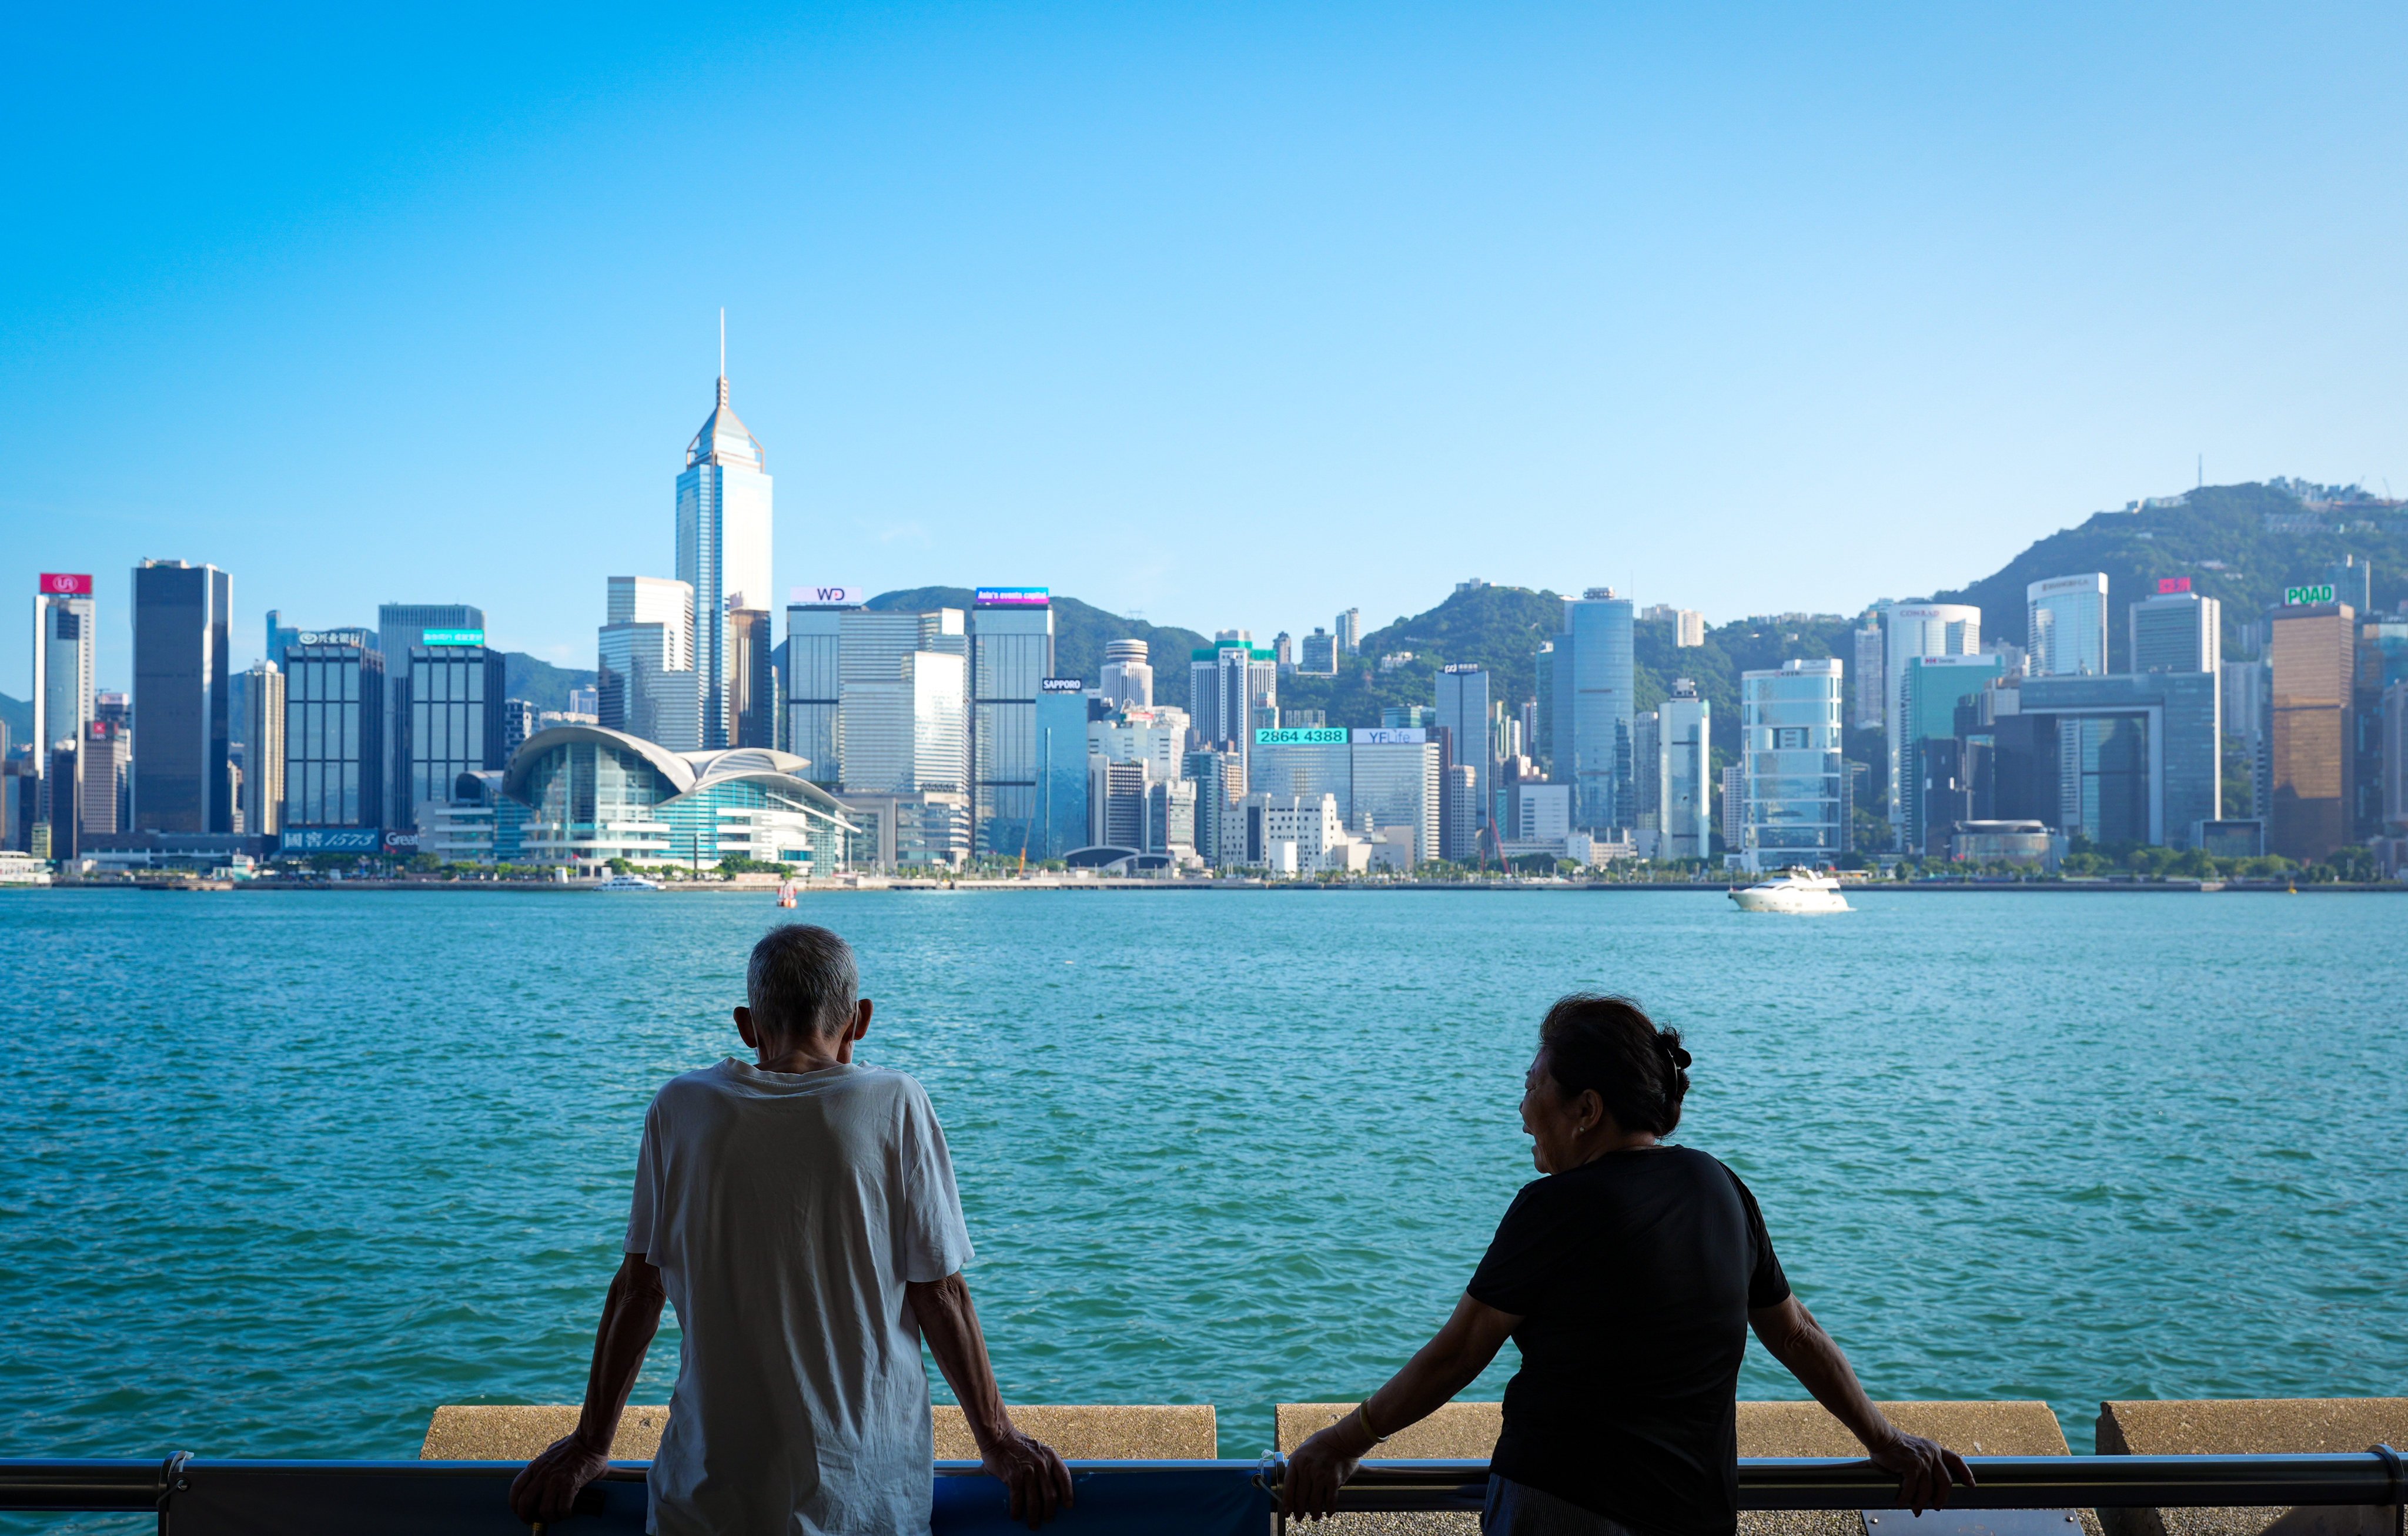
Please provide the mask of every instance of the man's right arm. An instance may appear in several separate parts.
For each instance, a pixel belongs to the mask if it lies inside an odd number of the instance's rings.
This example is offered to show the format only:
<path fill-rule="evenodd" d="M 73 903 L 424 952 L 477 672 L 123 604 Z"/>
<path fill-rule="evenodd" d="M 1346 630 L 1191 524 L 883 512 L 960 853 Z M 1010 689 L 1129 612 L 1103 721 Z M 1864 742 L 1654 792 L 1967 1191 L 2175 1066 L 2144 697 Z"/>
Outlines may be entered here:
<path fill-rule="evenodd" d="M 541 1452 L 514 1481 L 509 1494 L 512 1510 L 524 1523 L 555 1522 L 568 1515 L 577 1495 L 606 1471 L 616 1429 L 657 1328 L 666 1295 L 660 1272 L 641 1253 L 629 1252 L 610 1283 L 597 1332 L 585 1398 L 577 1429 Z"/>
<path fill-rule="evenodd" d="M 1012 1426 L 1002 1400 L 966 1280 L 958 1270 L 939 1282 L 907 1282 L 907 1296 L 924 1337 L 968 1418 L 986 1471 L 1010 1488 L 1011 1515 L 1034 1529 L 1074 1500 L 1068 1467 L 1052 1448 L 1023 1434 Z"/>
<path fill-rule="evenodd" d="M 1974 1477 L 1959 1456 L 1927 1438 L 1899 1431 L 1867 1396 L 1841 1348 L 1793 1293 L 1772 1306 L 1750 1311 L 1749 1323 L 1763 1344 L 1807 1389 L 1865 1445 L 1874 1464 L 1900 1478 L 1899 1504 L 1916 1510 L 1945 1505 L 1952 1481 L 1973 1486 Z"/>

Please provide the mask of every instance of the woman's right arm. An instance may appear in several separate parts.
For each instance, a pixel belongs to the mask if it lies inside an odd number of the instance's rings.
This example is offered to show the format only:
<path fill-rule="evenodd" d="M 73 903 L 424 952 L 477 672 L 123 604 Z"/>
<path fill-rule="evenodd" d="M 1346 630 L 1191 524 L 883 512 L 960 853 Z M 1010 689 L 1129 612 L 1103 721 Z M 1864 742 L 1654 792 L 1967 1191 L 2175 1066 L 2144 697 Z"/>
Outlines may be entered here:
<path fill-rule="evenodd" d="M 1973 1486 L 1974 1477 L 1960 1457 L 1931 1440 L 1899 1431 L 1868 1397 L 1840 1347 L 1793 1293 L 1775 1305 L 1749 1313 L 1749 1323 L 1763 1344 L 1808 1390 L 1864 1444 L 1872 1462 L 1900 1478 L 1900 1504 L 1916 1510 L 1944 1506 L 1952 1481 Z"/>
<path fill-rule="evenodd" d="M 1492 1360 L 1522 1319 L 1487 1305 L 1465 1294 L 1441 1329 L 1395 1375 L 1352 1413 L 1305 1441 L 1290 1457 L 1282 1492 L 1283 1512 L 1291 1516 L 1316 1517 L 1334 1513 L 1337 1492 L 1377 1442 L 1426 1417 L 1469 1385 Z"/>

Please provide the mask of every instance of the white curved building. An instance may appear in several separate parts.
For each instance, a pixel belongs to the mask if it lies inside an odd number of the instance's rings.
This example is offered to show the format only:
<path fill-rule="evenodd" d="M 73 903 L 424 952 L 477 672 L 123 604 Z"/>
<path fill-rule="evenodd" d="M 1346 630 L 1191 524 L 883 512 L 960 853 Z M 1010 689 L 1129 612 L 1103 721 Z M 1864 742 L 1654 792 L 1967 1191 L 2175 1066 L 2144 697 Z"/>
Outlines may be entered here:
<path fill-rule="evenodd" d="M 599 870 L 613 857 L 642 864 L 673 863 L 706 868 L 736 855 L 805 866 L 811 874 L 832 874 L 844 867 L 847 834 L 855 830 L 833 795 L 802 776 L 809 764 L 794 754 L 763 748 L 735 748 L 679 753 L 625 733 L 593 725 L 572 725 L 546 729 L 523 743 L 503 774 L 501 792 L 530 811 L 518 837 L 517 862 Z"/>

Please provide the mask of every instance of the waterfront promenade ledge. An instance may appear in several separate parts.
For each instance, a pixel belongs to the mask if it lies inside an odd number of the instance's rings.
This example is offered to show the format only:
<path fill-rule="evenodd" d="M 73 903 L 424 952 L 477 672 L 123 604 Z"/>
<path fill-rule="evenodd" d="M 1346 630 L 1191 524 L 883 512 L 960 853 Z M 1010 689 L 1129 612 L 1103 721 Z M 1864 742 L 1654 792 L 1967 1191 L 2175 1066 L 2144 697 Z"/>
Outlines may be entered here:
<path fill-rule="evenodd" d="M 2066 1457 L 2071 1452 L 2055 1414 L 2044 1401 L 1936 1401 L 1880 1403 L 1882 1411 L 1902 1428 L 1939 1440 L 1967 1456 Z M 1737 1403 L 1737 1445 L 1742 1458 L 1855 1457 L 1863 1454 L 1851 1432 L 1813 1400 L 1771 1400 Z M 1502 1426 L 1499 1403 L 1455 1402 L 1392 1436 L 1383 1450 L 1398 1458 L 1488 1459 Z M 1758 1510 L 1741 1514 L 1741 1536 L 1887 1536 L 1852 1510 Z M 1469 1514 L 1411 1513 L 1340 1515 L 1330 1536 L 1374 1536 L 1375 1532 L 1469 1536 L 1478 1527 Z M 1276 1422 L 1279 1449 L 1287 1452 L 1354 1408 L 1348 1403 L 1278 1404 Z M 2100 1516 L 2087 1509 L 2057 1512 L 2063 1536 L 2103 1536 Z M 1918 1536 L 1942 1536 L 1928 1521 L 1912 1526 Z"/>
<path fill-rule="evenodd" d="M 1217 1455 L 1217 1414 L 1211 1405 L 1010 1405 L 1009 1412 L 1017 1428 L 1052 1446 L 1068 1460 L 1212 1460 Z M 483 1406 L 442 1405 L 436 1410 L 419 1453 L 423 1460 L 524 1462 L 574 1428 L 580 1410 L 575 1405 Z M 668 1416 L 666 1405 L 628 1405 L 611 1447 L 613 1460 L 649 1460 L 655 1453 Z M 936 1454 L 939 1460 L 976 1460 L 979 1456 L 965 1414 L 953 1404 L 937 1404 L 933 1411 Z"/>
<path fill-rule="evenodd" d="M 2097 1422 L 2097 1444 L 2101 1455 L 2157 1456 L 2330 1454 L 2381 1444 L 2408 1447 L 2408 1398 L 2104 1401 Z M 2269 1504 L 2218 1507 L 2138 1507 L 2114 1510 L 2109 1515 L 2110 1536 L 2399 1536 L 2399 1510 L 2377 1505 L 2291 1507 Z"/>
<path fill-rule="evenodd" d="M 0 1461 L 0 1510 L 155 1513 L 161 1536 L 269 1536 L 339 1529 L 349 1536 L 413 1536 L 437 1528 L 457 1536 L 526 1536 L 506 1503 L 516 1461 L 434 1460 L 371 1462 L 213 1460 L 179 1454 L 165 1458 Z M 2408 1501 L 2408 1463 L 2386 1445 L 2358 1454 L 2164 1457 L 1975 1456 L 1968 1458 L 1980 1486 L 1956 1489 L 1948 1511 L 1924 1515 L 1915 1536 L 2056 1536 L 2068 1511 L 2088 1508 L 2240 1506 L 2386 1506 L 2397 1522 Z M 1059 1529 L 1099 1536 L 1279 1536 L 1275 1501 L 1286 1462 L 1275 1452 L 1258 1460 L 1072 1460 L 1078 1504 L 1060 1517 Z M 1742 1511 L 1862 1511 L 1860 1536 L 1886 1536 L 1898 1484 L 1858 1457 L 1742 1457 L 1738 1472 Z M 1402 1514 L 1476 1511 L 1486 1486 L 1486 1460 L 1461 1458 L 1368 1461 L 1339 1500 L 1341 1512 Z M 967 1460 L 935 1464 L 934 1536 L 1008 1536 L 1014 1531 L 1002 1486 Z M 644 1528 L 646 1463 L 622 1460 L 585 1492 L 559 1536 L 633 1536 Z"/>

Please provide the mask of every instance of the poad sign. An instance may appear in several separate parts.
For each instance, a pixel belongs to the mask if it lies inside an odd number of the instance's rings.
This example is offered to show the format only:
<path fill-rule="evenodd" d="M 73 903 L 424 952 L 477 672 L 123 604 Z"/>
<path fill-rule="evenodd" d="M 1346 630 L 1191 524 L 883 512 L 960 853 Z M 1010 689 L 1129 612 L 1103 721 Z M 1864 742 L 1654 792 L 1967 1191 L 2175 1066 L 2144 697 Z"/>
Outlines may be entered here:
<path fill-rule="evenodd" d="M 2300 606 L 2329 604 L 2336 602 L 2336 589 L 2331 583 L 2286 587 L 2284 599 L 2285 606 Z"/>

